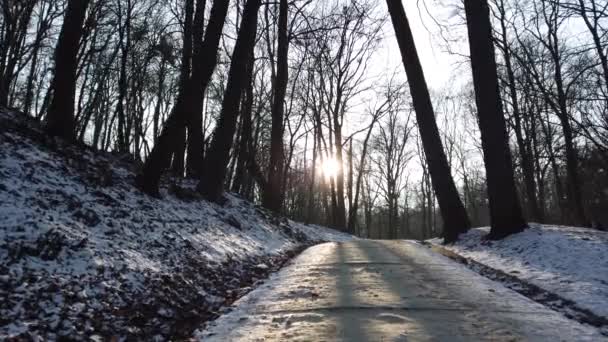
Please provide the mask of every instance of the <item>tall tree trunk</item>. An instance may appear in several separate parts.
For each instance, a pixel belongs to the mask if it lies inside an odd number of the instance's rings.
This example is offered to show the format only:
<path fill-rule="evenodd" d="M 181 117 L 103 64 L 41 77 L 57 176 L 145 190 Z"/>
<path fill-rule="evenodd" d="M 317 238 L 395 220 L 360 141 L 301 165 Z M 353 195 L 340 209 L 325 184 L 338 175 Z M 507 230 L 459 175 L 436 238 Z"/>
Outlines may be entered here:
<path fill-rule="evenodd" d="M 554 59 L 555 63 L 555 79 L 558 96 L 558 108 L 557 115 L 561 124 L 564 137 L 566 156 L 567 186 L 568 200 L 571 213 L 570 217 L 573 224 L 588 226 L 592 225 L 587 219 L 585 214 L 581 190 L 582 186 L 578 169 L 578 160 L 576 148 L 574 142 L 574 138 L 569 116 L 566 96 L 561 69 L 559 62 L 560 58 L 557 54 L 557 48 L 558 40 L 555 36 L 555 42 L 556 46 Z"/>
<path fill-rule="evenodd" d="M 38 17 L 37 29 L 32 54 L 32 60 L 26 84 L 26 93 L 24 103 L 24 111 L 26 114 L 30 114 L 34 93 L 34 83 L 38 66 L 39 53 L 42 45 L 42 41 L 48 30 L 52 20 L 47 17 L 52 9 L 52 5 L 47 6 L 43 4 L 41 6 L 41 12 Z"/>
<path fill-rule="evenodd" d="M 188 111 L 188 142 L 187 173 L 189 177 L 199 177 L 202 169 L 204 136 L 203 138 L 203 107 L 206 89 L 212 74 L 207 74 L 208 70 L 201 62 L 208 53 L 203 46 L 203 28 L 206 0 L 197 0 L 195 19 L 193 32 L 194 48 L 191 85 L 192 88 L 186 106 L 183 110 Z"/>
<path fill-rule="evenodd" d="M 443 235 L 445 242 L 452 242 L 457 240 L 459 234 L 467 231 L 470 227 L 470 222 L 463 204 L 458 194 L 441 141 L 427 85 L 416 49 L 412 33 L 401 0 L 387 0 L 389 10 L 401 52 L 404 66 L 407 74 L 419 129 L 434 190 L 438 200 L 444 224 Z"/>
<path fill-rule="evenodd" d="M 9 94 L 14 86 L 13 82 L 17 75 L 16 69 L 23 55 L 24 44 L 26 40 L 28 25 L 31 20 L 34 7 L 38 1 L 35 0 L 22 0 L 15 4 L 5 1 L 1 4 L 0 12 L 3 17 L 3 28 L 1 32 L 0 42 L 2 45 L 0 49 L 0 106 L 4 107 L 10 104 Z"/>
<path fill-rule="evenodd" d="M 75 129 L 74 106 L 76 83 L 77 56 L 78 52 L 80 39 L 82 35 L 82 28 L 86 14 L 88 4 L 89 0 L 69 0 L 65 16 L 55 53 L 55 68 L 54 77 L 50 87 L 53 93 L 53 98 L 49 107 L 46 125 L 46 131 L 53 136 L 58 136 L 68 140 L 75 140 Z"/>
<path fill-rule="evenodd" d="M 119 89 L 117 102 L 116 113 L 118 120 L 117 147 L 118 151 L 124 153 L 129 152 L 129 134 L 127 131 L 127 122 L 125 104 L 127 96 L 128 85 L 127 72 L 128 55 L 131 48 L 131 16 L 132 7 L 131 0 L 127 0 L 126 20 L 123 28 L 120 29 L 120 35 L 121 57 L 119 78 L 118 87 Z"/>
<path fill-rule="evenodd" d="M 209 149 L 205 158 L 203 170 L 198 188 L 205 198 L 211 201 L 217 201 L 223 195 L 224 184 L 231 148 L 236 127 L 239 103 L 247 78 L 246 73 L 250 58 L 252 58 L 257 28 L 258 11 L 262 0 L 248 0 L 243 13 L 243 17 L 235 45 L 227 84 L 223 100 L 221 113 Z"/>
<path fill-rule="evenodd" d="M 313 128 L 313 155 L 312 162 L 310 170 L 311 174 L 311 178 L 309 186 L 308 195 L 308 212 L 306 218 L 306 223 L 308 224 L 312 222 L 314 214 L 315 202 L 315 193 L 314 188 L 315 190 L 316 173 L 317 167 L 316 169 L 317 158 L 318 152 L 317 151 L 318 143 L 317 132 L 316 128 Z"/>
<path fill-rule="evenodd" d="M 352 202 L 352 206 L 349 208 L 349 213 L 347 229 L 351 234 L 354 232 L 357 225 L 360 191 L 361 188 L 363 175 L 365 171 L 365 163 L 367 154 L 368 146 L 372 131 L 378 115 L 375 115 L 371 124 L 370 125 L 363 143 L 363 146 L 359 162 L 359 169 L 354 187 L 354 194 Z M 352 167 L 351 170 L 352 173 Z"/>
<path fill-rule="evenodd" d="M 137 179 L 138 186 L 144 191 L 152 195 L 158 195 L 159 181 L 167 160 L 174 149 L 175 145 L 179 140 L 179 133 L 186 126 L 189 112 L 187 108 L 187 99 L 193 95 L 184 95 L 178 97 L 175 105 L 164 126 L 157 143 L 154 147 L 145 163 L 143 168 Z M 215 0 L 213 4 L 207 28 L 201 50 L 206 52 L 197 63 L 200 63 L 201 75 L 201 82 L 197 84 L 188 83 L 188 90 L 195 92 L 208 83 L 212 75 L 217 63 L 217 52 L 229 4 L 229 0 Z"/>
<path fill-rule="evenodd" d="M 349 139 L 349 148 L 347 153 L 348 169 L 348 174 L 346 184 L 347 182 L 347 189 L 348 207 L 349 209 L 347 221 L 347 232 L 354 235 L 354 230 L 349 225 L 350 217 L 350 213 L 353 208 L 354 192 L 353 188 L 354 184 L 353 161 L 353 138 Z"/>
<path fill-rule="evenodd" d="M 536 194 L 536 188 L 534 176 L 534 165 L 531 157 L 526 148 L 522 132 L 521 116 L 518 97 L 516 87 L 515 77 L 512 64 L 510 46 L 509 48 L 504 5 L 504 0 L 501 0 L 499 9 L 500 13 L 501 32 L 503 43 L 503 54 L 505 61 L 505 66 L 507 74 L 509 93 L 512 104 L 513 117 L 515 124 L 515 133 L 521 159 L 521 164 L 524 177 L 525 190 L 527 199 L 528 209 L 530 216 L 534 221 L 539 222 L 543 221 Z"/>
<path fill-rule="evenodd" d="M 160 63 L 158 77 L 158 81 L 157 88 L 158 86 L 157 100 L 154 111 L 153 116 L 153 130 L 154 142 L 156 143 L 158 137 L 160 132 L 160 119 L 163 100 L 164 87 L 166 75 L 167 64 L 167 60 L 163 56 Z"/>
<path fill-rule="evenodd" d="M 284 198 L 284 192 L 281 188 L 284 163 L 284 152 L 283 139 L 284 103 L 288 80 L 288 49 L 289 45 L 287 29 L 288 17 L 288 0 L 280 0 L 279 7 L 278 38 L 277 67 L 277 72 L 276 79 L 274 83 L 274 92 L 272 110 L 271 147 L 267 187 L 264 191 L 263 198 L 263 204 L 266 208 L 276 212 L 280 212 Z"/>
<path fill-rule="evenodd" d="M 252 120 L 253 98 L 253 76 L 254 58 L 251 58 L 247 71 L 246 91 L 241 108 L 241 118 L 242 120 L 240 136 L 238 152 L 238 159 L 234 178 L 231 191 L 238 193 L 244 194 L 244 184 L 246 184 L 247 170 L 247 165 L 250 159 L 250 154 L 254 151 L 250 151 L 252 135 Z"/>
<path fill-rule="evenodd" d="M 170 156 L 167 156 L 167 163 L 164 165 L 169 165 L 169 161 L 170 161 L 171 171 L 173 175 L 180 177 L 184 177 L 185 167 L 185 154 L 187 143 L 187 134 L 186 127 L 181 127 L 178 131 L 175 138 L 175 142 L 173 152 L 173 159 L 169 160 Z"/>
<path fill-rule="evenodd" d="M 342 127 L 339 121 L 340 105 L 342 103 L 341 92 L 339 89 L 336 102 L 336 106 L 333 117 L 334 121 L 334 142 L 335 152 L 334 156 L 337 166 L 335 179 L 336 189 L 336 210 L 334 214 L 335 220 L 335 227 L 342 230 L 347 229 L 345 197 L 344 190 L 344 171 L 342 139 Z"/>
<path fill-rule="evenodd" d="M 514 233 L 521 232 L 527 225 L 523 217 L 515 186 L 513 167 L 499 91 L 498 80 L 488 5 L 486 0 L 465 0 L 465 6 L 476 100 L 485 162 L 491 221 L 491 230 L 488 238 L 500 239 Z"/>
<path fill-rule="evenodd" d="M 194 0 L 185 0 L 185 10 L 183 34 L 183 49 L 182 51 L 179 84 L 178 89 L 178 97 L 183 97 L 188 87 L 191 75 L 192 66 L 193 38 L 194 5 L 195 6 Z M 186 127 L 181 127 L 176 133 L 174 148 L 172 152 L 173 156 L 172 161 L 170 156 L 166 156 L 167 162 L 171 161 L 171 170 L 174 175 L 180 176 L 184 176 L 186 143 L 187 136 Z M 196 24 L 201 25 L 198 21 Z"/>

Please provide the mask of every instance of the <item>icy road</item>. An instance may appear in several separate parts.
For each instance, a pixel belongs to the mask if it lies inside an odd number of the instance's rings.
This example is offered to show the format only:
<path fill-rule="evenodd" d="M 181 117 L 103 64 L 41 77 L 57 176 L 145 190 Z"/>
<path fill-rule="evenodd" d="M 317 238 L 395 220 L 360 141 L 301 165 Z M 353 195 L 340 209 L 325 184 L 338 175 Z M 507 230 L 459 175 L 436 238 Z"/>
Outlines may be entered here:
<path fill-rule="evenodd" d="M 487 279 L 413 241 L 399 241 L 355 240 L 350 242 L 322 244 L 308 249 L 263 285 L 235 303 L 231 311 L 222 316 L 202 331 L 197 331 L 197 337 L 205 341 L 474 341 L 480 340 L 503 341 L 599 341 L 608 340 L 595 329 L 575 322 Z"/>

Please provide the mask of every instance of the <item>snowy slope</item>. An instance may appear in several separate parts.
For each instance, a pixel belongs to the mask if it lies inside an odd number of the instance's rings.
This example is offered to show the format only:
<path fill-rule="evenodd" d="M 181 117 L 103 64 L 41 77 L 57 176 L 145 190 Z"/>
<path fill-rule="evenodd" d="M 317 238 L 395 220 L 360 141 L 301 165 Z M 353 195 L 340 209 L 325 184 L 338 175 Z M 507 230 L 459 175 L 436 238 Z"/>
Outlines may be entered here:
<path fill-rule="evenodd" d="M 482 238 L 489 232 L 489 228 L 476 228 L 461 236 L 456 244 L 443 247 L 479 263 L 504 272 L 547 291 L 574 302 L 579 307 L 590 311 L 598 316 L 608 318 L 608 233 L 590 229 L 571 227 L 532 224 L 530 228 L 521 233 L 516 234 L 499 241 L 487 241 Z M 433 238 L 432 243 L 439 244 L 440 240 Z"/>
<path fill-rule="evenodd" d="M 227 195 L 227 202 L 221 206 L 201 200 L 194 191 L 194 183 L 166 185 L 162 191 L 163 199 L 146 196 L 133 186 L 135 164 L 123 158 L 47 139 L 36 123 L 20 114 L 0 112 L 0 340 L 11 337 L 54 339 L 67 336 L 77 339 L 89 337 L 106 339 L 113 336 L 140 339 L 185 337 L 201 322 L 214 317 L 220 307 L 248 291 L 249 286 L 276 269 L 296 251 L 315 242 L 349 240 L 350 236 L 325 228 L 303 225 L 274 216 L 233 195 Z"/>

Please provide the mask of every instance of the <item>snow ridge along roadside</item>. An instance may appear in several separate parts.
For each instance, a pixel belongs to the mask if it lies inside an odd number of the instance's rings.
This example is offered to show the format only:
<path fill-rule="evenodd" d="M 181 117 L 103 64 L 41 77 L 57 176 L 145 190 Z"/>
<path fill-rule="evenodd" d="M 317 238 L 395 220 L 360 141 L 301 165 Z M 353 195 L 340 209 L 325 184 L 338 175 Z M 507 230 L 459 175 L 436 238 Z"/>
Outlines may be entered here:
<path fill-rule="evenodd" d="M 489 232 L 489 228 L 476 228 L 461 236 L 459 241 L 451 245 L 442 245 L 440 239 L 431 239 L 426 242 L 444 254 L 466 264 L 472 269 L 487 277 L 500 282 L 504 285 L 534 300 L 544 304 L 564 314 L 568 317 L 600 328 L 604 335 L 608 335 L 608 233 L 592 229 L 562 226 L 531 224 L 530 228 L 521 233 L 513 235 L 499 241 L 484 240 L 484 236 Z"/>
<path fill-rule="evenodd" d="M 0 111 L 0 340 L 13 338 L 55 340 L 65 337 L 78 340 L 118 338 L 152 340 L 187 338 L 200 323 L 216 317 L 219 309 L 244 294 L 302 248 L 321 241 L 346 241 L 352 237 L 326 228 L 304 225 L 275 216 L 234 195 L 228 194 L 223 205 L 211 204 L 199 198 L 194 190 L 195 182 L 164 179 L 161 199 L 146 196 L 133 186 L 137 164 L 128 157 L 109 154 L 47 138 L 36 121 L 20 113 Z"/>

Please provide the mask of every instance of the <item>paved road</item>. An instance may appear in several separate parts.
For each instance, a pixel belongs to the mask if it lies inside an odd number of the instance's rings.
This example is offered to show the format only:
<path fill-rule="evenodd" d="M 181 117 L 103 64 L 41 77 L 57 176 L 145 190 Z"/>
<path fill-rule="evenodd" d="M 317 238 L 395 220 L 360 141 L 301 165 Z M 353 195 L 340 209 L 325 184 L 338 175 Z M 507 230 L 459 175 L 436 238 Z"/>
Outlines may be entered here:
<path fill-rule="evenodd" d="M 356 240 L 352 242 L 323 244 L 306 250 L 288 266 L 273 276 L 271 280 L 236 303 L 234 310 L 223 316 L 198 335 L 203 341 L 459 341 L 602 341 L 607 339 L 594 329 L 574 322 L 551 310 L 472 272 L 465 267 L 437 254 L 414 242 L 395 241 Z"/>

